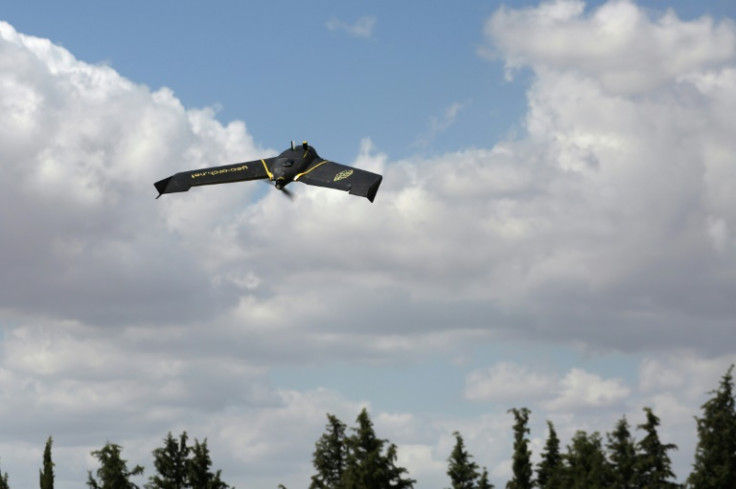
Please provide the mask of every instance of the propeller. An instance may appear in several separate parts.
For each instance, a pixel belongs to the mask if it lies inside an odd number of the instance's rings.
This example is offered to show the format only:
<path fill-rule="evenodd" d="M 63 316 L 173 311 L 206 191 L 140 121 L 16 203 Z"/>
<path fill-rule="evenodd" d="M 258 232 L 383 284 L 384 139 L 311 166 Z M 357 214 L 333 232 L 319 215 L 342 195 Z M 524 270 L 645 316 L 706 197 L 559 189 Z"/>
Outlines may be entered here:
<path fill-rule="evenodd" d="M 295 198 L 295 196 L 291 191 L 284 187 L 283 187 L 279 189 L 289 200 L 293 201 Z"/>
<path fill-rule="evenodd" d="M 277 179 L 275 183 L 274 184 L 275 188 L 279 190 L 286 196 L 291 200 L 295 199 L 294 198 L 294 194 L 290 191 L 286 189 L 284 184 L 283 179 Z"/>

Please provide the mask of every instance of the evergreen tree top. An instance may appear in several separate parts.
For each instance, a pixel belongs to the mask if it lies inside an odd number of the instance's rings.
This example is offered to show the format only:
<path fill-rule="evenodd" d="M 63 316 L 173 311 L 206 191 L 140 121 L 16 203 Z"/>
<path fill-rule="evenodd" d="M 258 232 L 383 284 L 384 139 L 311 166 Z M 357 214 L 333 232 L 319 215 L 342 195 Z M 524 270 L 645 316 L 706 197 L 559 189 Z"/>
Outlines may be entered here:
<path fill-rule="evenodd" d="M 463 439 L 459 432 L 453 432 L 456 441 L 455 445 L 448 460 L 449 463 L 447 473 L 450 478 L 452 489 L 474 489 L 479 476 L 477 464 L 472 461 L 472 457 L 465 448 Z"/>
<path fill-rule="evenodd" d="M 688 479 L 689 486 L 693 489 L 733 489 L 736 485 L 736 428 L 736 412 L 733 385 L 733 373 L 734 365 L 731 365 L 723 376 L 717 389 L 710 392 L 711 396 L 702 406 L 702 417 L 696 419 L 698 442 L 695 452 L 695 460 L 692 471 Z"/>

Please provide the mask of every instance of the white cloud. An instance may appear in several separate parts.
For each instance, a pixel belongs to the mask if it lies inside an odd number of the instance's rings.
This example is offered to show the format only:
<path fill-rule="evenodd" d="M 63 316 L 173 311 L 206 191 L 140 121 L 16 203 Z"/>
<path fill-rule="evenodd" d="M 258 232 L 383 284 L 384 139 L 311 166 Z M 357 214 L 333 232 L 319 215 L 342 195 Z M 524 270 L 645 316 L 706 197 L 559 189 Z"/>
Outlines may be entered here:
<path fill-rule="evenodd" d="M 471 372 L 466 378 L 465 397 L 469 400 L 475 401 L 512 402 L 527 402 L 549 396 L 556 388 L 557 380 L 553 375 L 533 372 L 526 367 L 507 363 L 501 363 L 492 367 Z"/>
<path fill-rule="evenodd" d="M 546 410 L 553 412 L 577 412 L 592 408 L 607 408 L 621 402 L 630 394 L 630 390 L 621 379 L 603 379 L 597 375 L 574 367 L 562 377 L 549 372 L 537 372 L 523 366 L 507 363 L 500 363 L 492 367 L 471 372 L 466 379 L 465 397 L 469 400 L 499 402 L 516 405 L 521 404 L 538 403 Z"/>
<path fill-rule="evenodd" d="M 328 30 L 333 31 L 342 31 L 348 33 L 350 36 L 362 38 L 368 38 L 372 37 L 376 21 L 374 16 L 367 15 L 359 17 L 352 25 L 335 17 L 330 18 L 325 24 Z"/>
<path fill-rule="evenodd" d="M 644 93 L 690 73 L 731 62 L 736 51 L 736 33 L 733 23 L 726 21 L 715 24 L 711 18 L 703 17 L 694 21 L 681 21 L 672 10 L 652 20 L 644 10 L 629 0 L 608 1 L 590 14 L 585 15 L 585 3 L 578 0 L 552 0 L 531 8 L 516 10 L 501 7 L 485 24 L 486 34 L 493 39 L 498 54 L 504 58 L 508 71 L 529 65 L 536 70 L 546 69 L 572 71 L 594 78 L 609 92 L 621 94 Z"/>
<path fill-rule="evenodd" d="M 593 408 L 606 408 L 621 402 L 630 394 L 630 390 L 621 379 L 603 379 L 597 375 L 576 368 L 569 371 L 560 382 L 560 391 L 558 396 L 544 404 L 549 410 L 566 412 L 583 410 Z"/>

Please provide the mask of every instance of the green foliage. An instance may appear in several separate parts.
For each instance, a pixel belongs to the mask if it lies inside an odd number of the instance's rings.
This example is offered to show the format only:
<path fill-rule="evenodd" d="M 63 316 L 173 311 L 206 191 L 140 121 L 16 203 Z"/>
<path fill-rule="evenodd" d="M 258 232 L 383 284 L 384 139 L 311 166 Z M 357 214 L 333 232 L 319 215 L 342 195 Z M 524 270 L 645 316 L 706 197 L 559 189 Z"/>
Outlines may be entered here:
<path fill-rule="evenodd" d="M 528 440 L 527 436 L 529 433 L 528 422 L 530 413 L 529 409 L 525 408 L 517 409 L 515 408 L 508 411 L 514 414 L 515 422 L 513 428 L 514 433 L 513 458 L 512 466 L 513 474 L 513 478 L 506 485 L 506 489 L 531 489 L 533 485 L 532 480 L 533 471 L 531 461 L 531 452 L 528 446 Z"/>
<path fill-rule="evenodd" d="M 474 489 L 476 481 L 479 476 L 477 464 L 472 461 L 472 457 L 465 448 L 463 439 L 459 432 L 454 432 L 456 443 L 452 452 L 448 460 L 449 464 L 447 474 L 450 478 L 453 489 Z"/>
<path fill-rule="evenodd" d="M 114 444 L 108 443 L 100 450 L 94 451 L 90 453 L 100 462 L 100 467 L 96 472 L 99 481 L 94 478 L 91 471 L 89 471 L 87 485 L 92 489 L 138 489 L 138 486 L 133 483 L 129 480 L 131 476 L 142 475 L 144 470 L 142 466 L 136 465 L 132 470 L 128 470 L 127 465 L 127 461 L 121 458 L 121 446 Z"/>
<path fill-rule="evenodd" d="M 634 440 L 629 429 L 629 425 L 626 417 L 622 417 L 617 423 L 613 432 L 607 434 L 607 445 L 609 462 L 611 467 L 611 489 L 637 489 L 635 468 L 636 464 L 636 449 Z"/>
<path fill-rule="evenodd" d="M 53 469 L 54 465 L 52 458 L 51 451 L 53 440 L 50 435 L 46 443 L 43 455 L 43 467 L 40 471 L 39 480 L 40 478 L 40 489 L 54 489 L 54 473 Z"/>
<path fill-rule="evenodd" d="M 316 443 L 316 447 L 313 456 L 313 464 L 318 473 L 311 477 L 310 489 L 337 489 L 343 487 L 342 483 L 347 461 L 346 426 L 334 415 L 328 414 L 327 430 Z"/>
<path fill-rule="evenodd" d="M 149 478 L 149 483 L 145 484 L 146 489 L 184 489 L 190 486 L 188 484 L 189 454 L 190 450 L 187 444 L 187 435 L 185 431 L 181 434 L 178 443 L 169 432 L 164 440 L 164 446 L 153 451 L 154 461 L 154 466 L 157 473 Z"/>
<path fill-rule="evenodd" d="M 164 439 L 164 446 L 153 451 L 156 474 L 150 477 L 145 489 L 226 489 L 230 487 L 221 480 L 221 471 L 211 472 L 210 468 L 212 464 L 206 440 L 201 443 L 195 439 L 194 446 L 188 446 L 188 434 L 184 431 L 177 441 L 170 432 Z"/>
<path fill-rule="evenodd" d="M 206 439 L 201 443 L 195 439 L 194 446 L 190 447 L 192 455 L 188 464 L 188 475 L 191 489 L 228 489 L 231 487 L 221 480 L 221 469 L 213 473 L 210 470 L 212 463 Z"/>
<path fill-rule="evenodd" d="M 476 487 L 478 489 L 494 489 L 495 486 L 489 482 L 487 469 L 484 466 Z"/>
<path fill-rule="evenodd" d="M 583 431 L 579 431 L 572 437 L 572 444 L 568 446 L 567 452 L 564 456 L 565 467 L 564 474 L 566 481 L 565 487 L 572 489 L 605 489 L 610 487 L 610 474 L 603 449 L 601 436 L 596 432 L 590 435 Z"/>
<path fill-rule="evenodd" d="M 633 438 L 626 416 L 618 420 L 613 431 L 606 434 L 605 451 L 599 433 L 576 432 L 563 455 L 560 451 L 560 442 L 552 422 L 547 420 L 549 433 L 533 478 L 528 426 L 530 411 L 526 408 L 508 410 L 514 415 L 513 478 L 506 485 L 507 489 L 611 489 L 678 489 L 682 487 L 674 481 L 669 451 L 677 449 L 677 445 L 661 443 L 657 429 L 661 420 L 645 406 L 646 422 L 637 426 L 645 435 L 638 442 Z M 367 410 L 362 409 L 348 437 L 346 425 L 329 413 L 326 431 L 315 444 L 313 463 L 317 473 L 311 479 L 310 489 L 413 489 L 415 483 L 405 468 L 397 466 L 397 446 L 377 437 Z M 702 406 L 702 417 L 697 418 L 698 443 L 692 472 L 688 478 L 688 489 L 734 489 L 736 478 L 736 400 L 733 394 L 733 364 L 723 376 L 719 386 Z M 164 439 L 164 446 L 153 450 L 155 474 L 148 479 L 145 489 L 231 489 L 221 478 L 221 471 L 211 472 L 212 462 L 206 440 L 189 445 L 185 431 L 177 440 L 169 433 Z M 87 484 L 90 489 L 139 489 L 129 478 L 143 474 L 144 467 L 137 465 L 130 471 L 118 445 L 107 443 L 103 448 L 91 453 L 101 464 L 94 474 L 89 470 Z M 461 435 L 454 431 L 456 443 L 447 460 L 451 489 L 492 489 L 485 466 L 481 471 L 467 450 Z M 54 489 L 54 465 L 51 453 L 53 438 L 48 437 L 44 451 L 42 467 L 39 472 L 40 489 Z M 8 474 L 0 471 L 0 489 L 9 489 Z"/>
<path fill-rule="evenodd" d="M 396 489 L 413 488 L 414 480 L 405 477 L 407 470 L 396 465 L 397 449 L 394 444 L 387 444 L 387 440 L 377 438 L 367 411 L 363 409 L 356 419 L 357 427 L 352 428 L 353 434 L 345 437 L 345 425 L 333 416 L 328 415 L 327 431 L 316 444 L 313 460 L 318 473 L 312 477 L 310 488 L 369 489 Z"/>
<path fill-rule="evenodd" d="M 551 421 L 547 421 L 549 433 L 543 450 L 541 454 L 541 460 L 537 466 L 537 476 L 536 485 L 541 489 L 564 489 L 564 470 L 562 456 L 560 453 L 560 441 L 558 437 L 553 424 Z"/>
<path fill-rule="evenodd" d="M 2 470 L 0 470 L 0 489 L 9 489 L 8 476 L 7 472 L 3 474 Z"/>
<path fill-rule="evenodd" d="M 403 477 L 407 470 L 396 466 L 397 450 L 395 444 L 390 444 L 387 449 L 385 455 L 381 453 L 387 441 L 376 437 L 372 423 L 365 407 L 356 419 L 357 427 L 352 428 L 354 434 L 347 438 L 348 453 L 346 470 L 344 476 L 344 481 L 346 489 L 365 489 L 412 488 L 415 481 Z"/>
<path fill-rule="evenodd" d="M 646 489 L 675 489 L 681 487 L 671 480 L 676 477 L 671 469 L 671 461 L 667 452 L 678 448 L 673 444 L 662 444 L 657 431 L 660 421 L 649 407 L 645 407 L 646 422 L 636 427 L 645 432 L 645 436 L 636 445 L 638 453 L 635 465 L 636 487 Z"/>
<path fill-rule="evenodd" d="M 701 406 L 703 413 L 702 418 L 696 418 L 698 438 L 693 469 L 688 479 L 689 486 L 693 489 L 733 489 L 736 479 L 736 412 L 733 385 L 733 364 L 722 377 L 719 388 L 710 392 L 714 396 Z"/>

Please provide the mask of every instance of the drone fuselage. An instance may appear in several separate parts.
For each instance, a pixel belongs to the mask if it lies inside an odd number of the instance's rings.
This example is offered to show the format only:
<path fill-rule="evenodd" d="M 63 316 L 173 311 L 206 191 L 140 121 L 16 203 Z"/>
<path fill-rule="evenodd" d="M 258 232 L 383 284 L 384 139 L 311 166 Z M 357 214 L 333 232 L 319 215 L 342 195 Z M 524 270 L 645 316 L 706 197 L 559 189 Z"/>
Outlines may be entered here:
<path fill-rule="evenodd" d="M 274 182 L 276 188 L 281 189 L 293 181 L 297 180 L 314 164 L 319 164 L 320 158 L 313 147 L 304 144 L 300 147 L 292 148 L 284 151 L 277 157 L 269 172 L 269 179 Z"/>

